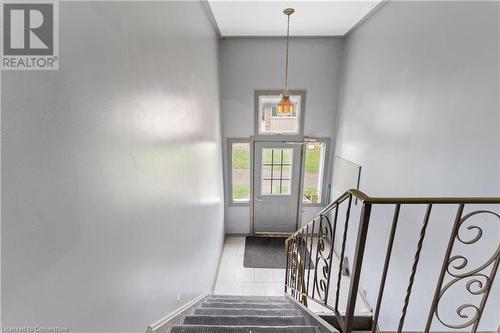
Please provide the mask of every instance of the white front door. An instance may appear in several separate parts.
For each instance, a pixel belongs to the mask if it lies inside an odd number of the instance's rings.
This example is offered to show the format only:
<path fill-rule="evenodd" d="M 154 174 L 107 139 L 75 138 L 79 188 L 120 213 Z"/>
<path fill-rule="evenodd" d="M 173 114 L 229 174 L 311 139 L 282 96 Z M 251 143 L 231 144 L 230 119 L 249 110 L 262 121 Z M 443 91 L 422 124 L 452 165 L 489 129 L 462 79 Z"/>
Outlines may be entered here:
<path fill-rule="evenodd" d="M 300 180 L 302 148 L 301 143 L 269 142 L 254 142 L 254 184 L 253 188 L 254 202 L 254 229 L 256 233 L 261 232 L 282 232 L 286 233 L 296 231 L 297 225 Z"/>

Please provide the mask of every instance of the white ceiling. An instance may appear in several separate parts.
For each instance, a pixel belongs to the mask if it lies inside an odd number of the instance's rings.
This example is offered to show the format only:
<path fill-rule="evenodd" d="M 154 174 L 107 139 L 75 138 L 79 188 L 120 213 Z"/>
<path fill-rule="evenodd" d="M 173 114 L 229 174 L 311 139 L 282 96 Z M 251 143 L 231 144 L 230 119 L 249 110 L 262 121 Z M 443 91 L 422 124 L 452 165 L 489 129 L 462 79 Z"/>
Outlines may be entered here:
<path fill-rule="evenodd" d="M 286 36 L 286 17 L 283 13 L 283 9 L 287 7 L 293 7 L 296 11 L 291 17 L 290 35 L 295 36 L 341 36 L 345 34 L 371 11 L 382 0 L 364 1 L 338 1 L 334 0 L 326 1 L 248 1 L 208 0 L 222 36 Z"/>

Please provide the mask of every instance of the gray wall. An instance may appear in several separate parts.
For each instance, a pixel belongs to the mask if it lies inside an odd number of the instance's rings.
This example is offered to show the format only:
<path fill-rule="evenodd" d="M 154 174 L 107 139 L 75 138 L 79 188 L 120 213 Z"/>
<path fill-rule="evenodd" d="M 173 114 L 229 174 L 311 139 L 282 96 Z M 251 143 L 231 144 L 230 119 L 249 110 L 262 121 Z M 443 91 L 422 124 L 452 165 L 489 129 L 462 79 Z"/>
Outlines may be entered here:
<path fill-rule="evenodd" d="M 222 124 L 224 147 L 228 137 L 249 137 L 254 134 L 254 90 L 264 89 L 273 90 L 283 89 L 285 40 L 280 38 L 228 38 L 221 41 L 221 92 Z M 304 135 L 316 137 L 331 137 L 333 145 L 338 90 L 343 42 L 341 38 L 292 38 L 290 44 L 289 89 L 306 90 L 306 100 L 304 126 Z M 250 233 L 249 207 L 228 207 L 226 199 L 225 227 L 227 233 Z M 304 222 L 315 213 L 319 208 L 304 208 L 303 217 Z M 328 169 L 325 174 L 330 175 Z"/>
<path fill-rule="evenodd" d="M 203 5 L 198 2 L 60 2 L 60 70 L 51 72 L 3 72 L 2 80 L 2 326 L 42 325 L 67 327 L 73 332 L 142 332 L 149 324 L 203 293 L 211 291 L 223 240 L 223 194 L 220 143 L 217 40 Z"/>
<path fill-rule="evenodd" d="M 340 99 L 336 150 L 337 154 L 362 166 L 361 189 L 370 196 L 499 196 L 500 191 L 499 22 L 499 2 L 388 2 L 345 40 L 345 66 Z M 429 301 L 437 275 L 453 218 L 453 210 L 435 210 L 426 242 L 405 329 L 410 330 L 422 329 L 422 314 L 427 314 Z M 415 208 L 403 210 L 391 272 L 390 289 L 384 300 L 385 309 L 382 315 L 382 328 L 395 330 L 402 303 L 424 210 Z M 364 285 L 368 290 L 368 300 L 374 305 L 380 273 L 391 216 L 389 211 L 374 211 L 367 252 Z M 477 247 L 466 249 L 470 259 L 470 268 L 475 267 L 493 253 L 499 241 L 500 228 L 496 220 L 489 220 L 481 244 Z M 480 328 L 494 331 L 498 328 L 500 303 L 498 277 Z M 453 312 L 464 295 L 455 290 L 456 296 L 444 300 L 446 317 L 457 323 L 466 322 Z M 349 243 L 351 253 L 354 246 Z"/>

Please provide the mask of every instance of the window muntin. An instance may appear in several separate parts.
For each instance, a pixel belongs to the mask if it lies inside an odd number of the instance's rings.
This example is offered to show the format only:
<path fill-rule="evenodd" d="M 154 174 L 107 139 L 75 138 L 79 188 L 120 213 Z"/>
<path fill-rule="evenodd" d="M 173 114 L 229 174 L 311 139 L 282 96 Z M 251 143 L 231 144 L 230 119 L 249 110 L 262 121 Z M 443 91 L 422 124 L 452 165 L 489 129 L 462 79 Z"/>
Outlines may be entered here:
<path fill-rule="evenodd" d="M 258 133 L 266 135 L 279 134 L 300 134 L 301 100 L 301 96 L 291 94 L 290 98 L 294 104 L 294 112 L 288 113 L 277 113 L 277 106 L 282 96 L 278 94 L 266 94 L 258 96 Z"/>
<path fill-rule="evenodd" d="M 248 203 L 250 200 L 250 142 L 232 142 L 230 147 L 231 151 L 231 192 L 231 198 L 234 203 Z"/>
<path fill-rule="evenodd" d="M 324 180 L 323 181 L 325 162 L 326 142 L 309 142 L 305 144 L 306 153 L 305 151 L 305 167 L 303 181 L 303 203 L 317 204 L 322 203 L 323 186 Z"/>
<path fill-rule="evenodd" d="M 293 148 L 262 148 L 261 191 L 261 195 L 290 195 L 291 193 L 293 158 Z"/>

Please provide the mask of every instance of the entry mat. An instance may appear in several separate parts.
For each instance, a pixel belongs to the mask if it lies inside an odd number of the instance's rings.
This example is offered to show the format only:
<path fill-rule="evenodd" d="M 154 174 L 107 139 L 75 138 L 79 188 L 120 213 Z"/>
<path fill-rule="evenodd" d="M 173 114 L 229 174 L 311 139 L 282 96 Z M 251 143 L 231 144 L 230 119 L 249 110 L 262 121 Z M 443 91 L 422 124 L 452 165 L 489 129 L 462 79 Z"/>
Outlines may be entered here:
<path fill-rule="evenodd" d="M 265 237 L 247 236 L 245 244 L 244 263 L 244 267 L 251 268 L 265 268 L 282 269 L 286 268 L 285 247 L 285 242 L 286 238 L 282 237 Z M 314 268 L 308 249 L 304 245 L 300 250 L 302 258 L 309 258 L 305 260 L 310 262 L 306 266 L 310 269 Z"/>

